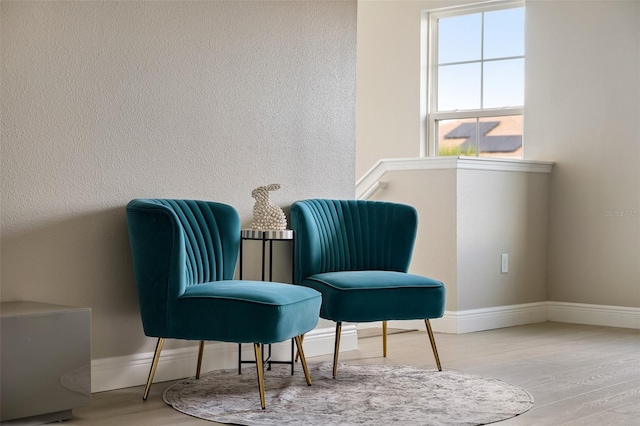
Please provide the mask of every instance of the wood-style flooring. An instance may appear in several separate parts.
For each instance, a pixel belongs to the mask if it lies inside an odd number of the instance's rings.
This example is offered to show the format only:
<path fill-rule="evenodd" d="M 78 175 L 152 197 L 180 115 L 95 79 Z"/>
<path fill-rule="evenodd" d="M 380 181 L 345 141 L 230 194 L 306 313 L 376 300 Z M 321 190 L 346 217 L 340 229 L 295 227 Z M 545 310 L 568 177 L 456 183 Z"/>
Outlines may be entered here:
<path fill-rule="evenodd" d="M 595 425 L 640 425 L 640 330 L 556 323 L 543 323 L 458 335 L 435 333 L 443 369 L 458 370 L 495 378 L 523 387 L 535 397 L 534 408 L 520 416 L 498 423 L 500 425 Z M 153 383 L 148 400 L 142 401 L 143 386 L 92 394 L 92 406 L 73 410 L 73 418 L 63 425 L 215 425 L 180 413 L 164 404 L 161 393 L 174 382 Z M 342 353 L 339 362 L 365 364 L 400 364 L 421 367 L 434 367 L 433 357 L 426 333 L 415 331 L 390 334 L 388 340 L 388 357 L 383 359 L 381 338 L 368 331 L 359 339 L 359 350 Z M 309 363 L 331 361 L 331 355 L 308 358 Z M 302 374 L 301 369 L 296 369 L 296 374 Z"/>

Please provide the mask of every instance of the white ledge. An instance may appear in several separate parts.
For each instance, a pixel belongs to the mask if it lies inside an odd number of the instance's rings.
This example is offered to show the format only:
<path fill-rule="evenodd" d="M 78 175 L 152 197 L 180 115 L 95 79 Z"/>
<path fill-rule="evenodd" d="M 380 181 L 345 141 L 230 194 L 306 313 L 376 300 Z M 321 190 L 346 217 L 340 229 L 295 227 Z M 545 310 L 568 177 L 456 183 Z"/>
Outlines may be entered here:
<path fill-rule="evenodd" d="M 550 173 L 554 162 L 541 161 L 521 160 L 475 157 L 464 157 L 425 157 L 381 159 L 361 178 L 356 183 L 356 198 L 360 199 L 386 172 L 391 171 L 452 169 L 473 170 L 479 170 L 534 173 Z"/>

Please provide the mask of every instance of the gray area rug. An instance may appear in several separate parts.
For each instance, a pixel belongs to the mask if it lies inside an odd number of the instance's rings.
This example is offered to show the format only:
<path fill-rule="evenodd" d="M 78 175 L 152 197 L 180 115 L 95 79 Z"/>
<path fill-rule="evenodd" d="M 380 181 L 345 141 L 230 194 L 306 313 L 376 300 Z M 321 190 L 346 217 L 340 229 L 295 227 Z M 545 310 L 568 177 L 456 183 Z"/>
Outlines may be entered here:
<path fill-rule="evenodd" d="M 163 397 L 165 402 L 180 412 L 203 419 L 224 423 L 243 425 L 392 425 L 482 425 L 508 419 L 529 410 L 533 405 L 533 398 L 526 390 L 498 380 L 455 371 L 416 368 L 405 366 L 339 364 L 337 379 L 332 379 L 331 363 L 309 364 L 312 386 L 307 386 L 301 366 L 297 364 L 295 376 L 290 376 L 290 366 L 274 365 L 272 371 L 265 371 L 266 410 L 261 410 L 255 368 L 245 368 L 242 375 L 238 375 L 237 370 L 220 370 L 204 375 L 198 380 L 193 378 L 180 381 L 165 390 Z"/>

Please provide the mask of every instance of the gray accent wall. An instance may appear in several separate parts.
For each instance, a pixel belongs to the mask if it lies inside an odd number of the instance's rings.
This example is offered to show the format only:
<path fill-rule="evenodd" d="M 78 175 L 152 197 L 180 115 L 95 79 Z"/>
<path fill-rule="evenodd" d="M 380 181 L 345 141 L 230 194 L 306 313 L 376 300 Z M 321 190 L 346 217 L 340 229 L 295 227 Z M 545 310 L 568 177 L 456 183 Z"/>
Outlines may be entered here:
<path fill-rule="evenodd" d="M 355 147 L 356 1 L 226 2 L 34 2 L 4 1 L 0 4 L 2 145 L 1 150 L 1 301 L 28 300 L 92 308 L 92 355 L 94 359 L 154 351 L 154 341 L 143 336 L 129 251 L 124 208 L 129 199 L 140 197 L 192 198 L 226 202 L 238 208 L 244 227 L 251 223 L 253 187 L 278 182 L 283 188 L 271 194 L 272 201 L 285 209 L 296 199 L 315 197 L 349 198 L 354 196 Z"/>

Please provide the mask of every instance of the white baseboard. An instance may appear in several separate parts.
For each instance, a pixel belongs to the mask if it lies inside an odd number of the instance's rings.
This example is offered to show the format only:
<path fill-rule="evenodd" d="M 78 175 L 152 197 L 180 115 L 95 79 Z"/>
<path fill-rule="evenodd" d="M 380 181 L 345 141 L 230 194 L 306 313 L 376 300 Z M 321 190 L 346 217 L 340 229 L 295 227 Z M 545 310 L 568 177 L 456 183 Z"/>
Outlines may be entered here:
<path fill-rule="evenodd" d="M 460 334 L 525 324 L 548 321 L 547 302 L 534 303 L 461 311 L 446 311 L 442 318 L 430 320 L 434 332 L 454 334 Z M 388 327 L 401 329 L 426 330 L 424 320 L 409 320 L 405 321 L 388 321 Z M 359 324 L 359 328 L 380 327 L 381 322 Z"/>
<path fill-rule="evenodd" d="M 126 356 L 98 359 L 92 361 L 91 374 L 91 392 L 99 392 L 135 386 L 144 385 L 147 380 L 153 356 L 152 352 Z M 198 350 L 195 341 L 193 347 L 166 350 L 162 350 L 153 382 L 160 382 L 195 376 Z M 230 369 L 238 367 L 238 344 L 218 342 L 207 342 L 205 347 L 201 371 L 206 372 L 219 369 Z M 312 357 L 333 353 L 335 328 L 315 329 L 305 335 L 304 342 L 305 357 L 311 362 Z M 353 350 L 357 349 L 357 331 L 355 325 L 349 324 L 342 327 L 340 347 L 340 352 Z M 290 360 L 291 346 L 289 341 L 272 345 L 272 360 Z M 242 360 L 250 360 L 254 358 L 253 348 L 251 344 L 242 345 Z M 249 364 L 243 364 L 243 368 L 254 368 Z M 294 368 L 301 371 L 301 367 L 299 363 Z"/>
<path fill-rule="evenodd" d="M 614 327 L 640 329 L 640 308 L 556 302 L 539 302 L 533 303 L 460 311 L 446 311 L 442 318 L 431 320 L 432 327 L 435 332 L 455 334 L 460 334 L 549 321 Z M 392 328 L 418 330 L 426 330 L 424 320 L 410 320 L 408 321 L 389 321 L 388 326 Z M 380 322 L 358 324 L 358 328 L 382 327 Z"/>
<path fill-rule="evenodd" d="M 456 318 L 457 333 L 460 334 L 513 326 L 542 322 L 548 321 L 548 313 L 547 302 L 539 302 L 524 304 L 495 307 L 491 308 L 477 309 L 458 312 Z"/>
<path fill-rule="evenodd" d="M 549 308 L 549 321 L 593 325 L 624 328 L 640 329 L 640 308 L 636 308 L 604 305 L 579 304 L 575 303 L 555 302 L 548 302 Z"/>

